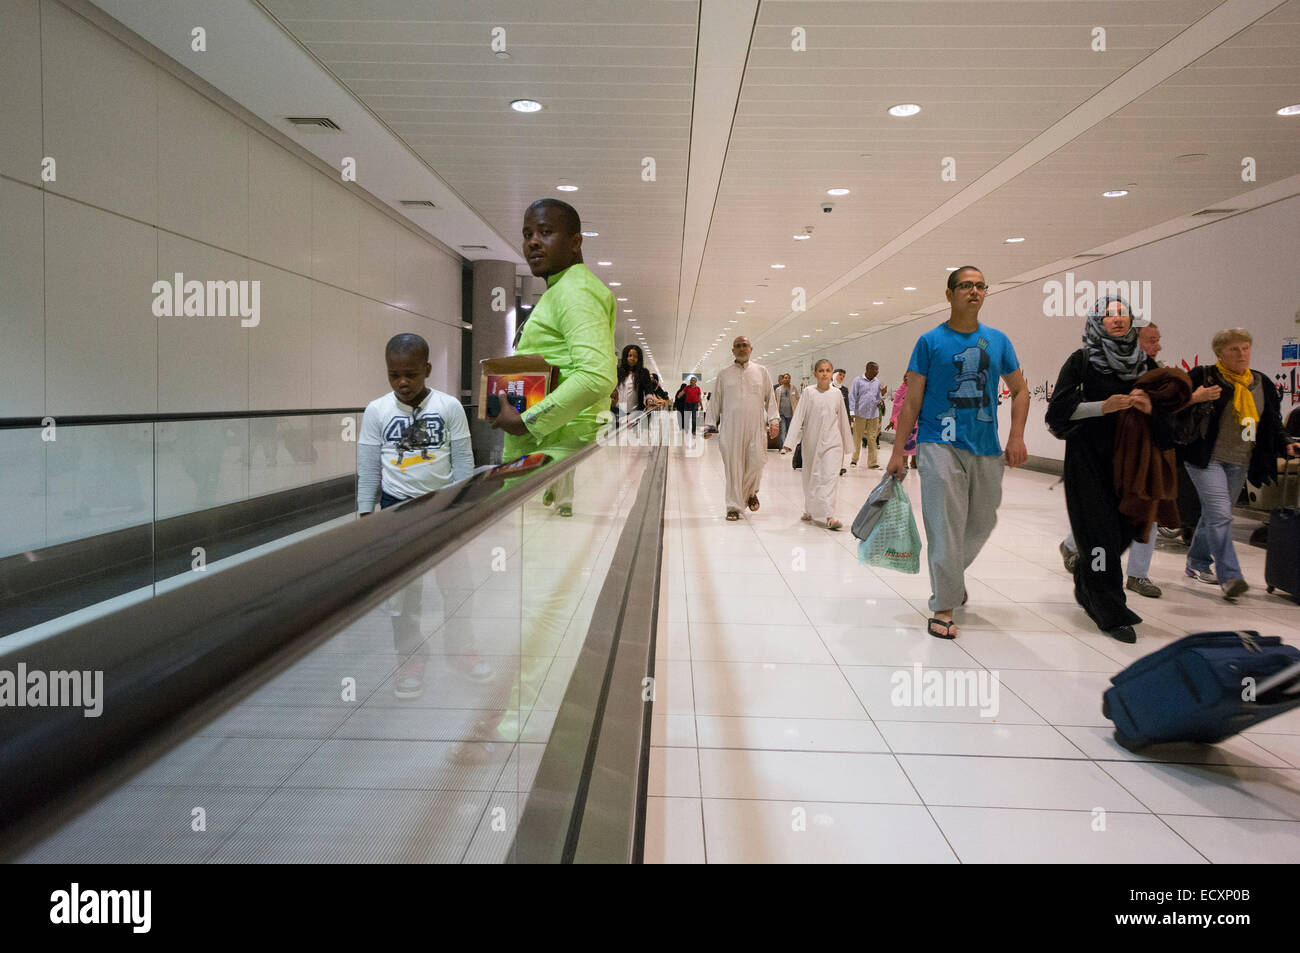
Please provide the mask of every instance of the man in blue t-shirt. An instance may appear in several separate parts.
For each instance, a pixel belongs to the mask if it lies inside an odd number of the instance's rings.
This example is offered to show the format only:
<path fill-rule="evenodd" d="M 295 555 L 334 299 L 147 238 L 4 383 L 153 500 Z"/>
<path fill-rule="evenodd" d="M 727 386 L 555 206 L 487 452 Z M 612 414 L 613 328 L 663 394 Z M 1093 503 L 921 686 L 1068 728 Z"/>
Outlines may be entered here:
<path fill-rule="evenodd" d="M 958 634 L 952 611 L 967 600 L 963 572 L 973 562 L 995 526 L 1004 468 L 997 424 L 998 378 L 1004 380 L 1011 393 L 1012 419 L 1005 454 L 1005 466 L 1019 467 L 1028 457 L 1023 435 L 1031 399 L 1013 347 L 1006 334 L 980 323 L 977 317 L 988 290 L 981 270 L 967 265 L 948 275 L 946 296 L 952 307 L 949 320 L 920 337 L 910 357 L 908 391 L 898 420 L 897 433 L 905 434 L 918 424 L 917 459 L 922 488 L 922 506 L 932 587 L 928 632 L 938 638 L 955 638 Z M 905 473 L 904 440 L 896 440 L 887 471 L 901 480 Z"/>

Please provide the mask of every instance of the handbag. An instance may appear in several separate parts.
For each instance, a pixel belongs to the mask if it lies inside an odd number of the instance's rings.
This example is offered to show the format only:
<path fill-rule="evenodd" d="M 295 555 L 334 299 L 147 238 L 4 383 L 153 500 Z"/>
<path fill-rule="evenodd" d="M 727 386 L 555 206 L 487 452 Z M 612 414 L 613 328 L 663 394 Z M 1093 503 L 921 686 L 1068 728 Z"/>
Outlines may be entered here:
<path fill-rule="evenodd" d="M 1189 445 L 1204 439 L 1208 436 L 1209 424 L 1214 412 L 1215 402 L 1208 401 L 1191 405 L 1174 415 L 1173 420 L 1173 441 L 1179 445 Z"/>

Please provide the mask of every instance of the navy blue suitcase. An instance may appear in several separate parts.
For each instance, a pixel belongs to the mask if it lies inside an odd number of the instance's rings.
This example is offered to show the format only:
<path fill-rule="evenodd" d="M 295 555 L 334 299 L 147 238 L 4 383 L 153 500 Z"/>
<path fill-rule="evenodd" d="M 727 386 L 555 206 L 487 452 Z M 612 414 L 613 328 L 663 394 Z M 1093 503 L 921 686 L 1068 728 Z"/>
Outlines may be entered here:
<path fill-rule="evenodd" d="M 1135 751 L 1155 743 L 1182 742 L 1216 743 L 1278 714 L 1300 707 L 1300 650 L 1282 643 L 1281 638 L 1245 631 L 1200 633 L 1184 637 L 1130 665 L 1111 679 L 1112 686 L 1104 692 L 1102 712 L 1115 723 L 1114 738 L 1122 747 Z"/>

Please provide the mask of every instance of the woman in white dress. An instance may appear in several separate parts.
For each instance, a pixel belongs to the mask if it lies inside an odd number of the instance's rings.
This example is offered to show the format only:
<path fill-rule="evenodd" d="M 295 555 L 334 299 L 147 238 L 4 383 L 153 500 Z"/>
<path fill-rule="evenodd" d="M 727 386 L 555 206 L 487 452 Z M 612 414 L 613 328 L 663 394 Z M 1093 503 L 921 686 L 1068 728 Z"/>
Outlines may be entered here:
<path fill-rule="evenodd" d="M 828 529 L 839 530 L 843 524 L 835 518 L 837 486 L 844 455 L 852 452 L 852 432 L 849 426 L 841 390 L 830 386 L 834 367 L 829 360 L 821 359 L 814 366 L 816 385 L 805 388 L 796 408 L 781 453 L 789 452 L 803 440 L 803 460 L 802 477 L 805 500 L 804 521 L 824 520 Z"/>

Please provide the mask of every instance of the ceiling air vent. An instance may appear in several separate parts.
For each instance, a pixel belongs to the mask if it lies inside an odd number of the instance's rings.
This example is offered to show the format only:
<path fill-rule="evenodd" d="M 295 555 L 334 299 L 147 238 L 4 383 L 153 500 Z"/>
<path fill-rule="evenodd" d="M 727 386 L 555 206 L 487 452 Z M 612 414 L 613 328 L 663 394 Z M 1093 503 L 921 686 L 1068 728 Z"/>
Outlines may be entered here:
<path fill-rule="evenodd" d="M 489 246 L 478 244 L 467 244 L 458 246 L 463 250 L 488 250 Z"/>
<path fill-rule="evenodd" d="M 1240 211 L 1239 209 L 1231 208 L 1209 208 L 1193 213 L 1192 217 L 1229 214 Z"/>
<path fill-rule="evenodd" d="M 326 117 L 287 117 L 287 121 L 292 125 L 302 128 L 306 131 L 317 131 L 321 130 L 342 131 L 340 127 L 332 120 Z"/>
<path fill-rule="evenodd" d="M 436 204 L 429 200 L 399 200 L 400 205 L 407 208 L 437 208 Z"/>

